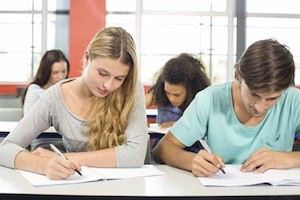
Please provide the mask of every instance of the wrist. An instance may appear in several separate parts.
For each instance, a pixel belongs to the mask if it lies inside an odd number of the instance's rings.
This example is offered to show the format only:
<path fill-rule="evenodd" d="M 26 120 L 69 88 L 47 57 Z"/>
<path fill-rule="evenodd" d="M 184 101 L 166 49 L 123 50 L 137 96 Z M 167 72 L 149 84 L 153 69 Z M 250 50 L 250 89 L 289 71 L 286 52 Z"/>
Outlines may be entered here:
<path fill-rule="evenodd" d="M 42 156 L 40 156 L 37 161 L 36 163 L 35 172 L 39 174 L 44 174 L 44 168 L 45 164 L 44 166 L 45 160 L 46 158 Z"/>
<path fill-rule="evenodd" d="M 294 167 L 299 168 L 300 168 L 300 151 L 295 151 L 294 154 L 295 154 L 294 157 Z"/>

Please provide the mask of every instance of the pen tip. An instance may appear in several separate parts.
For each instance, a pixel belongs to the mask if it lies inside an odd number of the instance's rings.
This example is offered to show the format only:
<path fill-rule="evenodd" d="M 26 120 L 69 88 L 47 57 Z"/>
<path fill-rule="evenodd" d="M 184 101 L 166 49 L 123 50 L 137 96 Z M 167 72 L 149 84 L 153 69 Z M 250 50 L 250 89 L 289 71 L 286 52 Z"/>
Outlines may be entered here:
<path fill-rule="evenodd" d="M 82 176 L 81 172 L 77 170 L 74 170 L 81 176 Z"/>
<path fill-rule="evenodd" d="M 224 173 L 222 174 L 226 174 L 225 170 L 222 168 L 219 169 Z"/>

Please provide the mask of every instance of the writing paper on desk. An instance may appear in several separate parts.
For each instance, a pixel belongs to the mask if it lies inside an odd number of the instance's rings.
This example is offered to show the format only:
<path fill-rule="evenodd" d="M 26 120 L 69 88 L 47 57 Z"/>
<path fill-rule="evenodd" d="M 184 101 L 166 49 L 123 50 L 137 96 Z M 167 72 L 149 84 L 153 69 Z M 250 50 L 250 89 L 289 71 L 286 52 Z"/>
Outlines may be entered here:
<path fill-rule="evenodd" d="M 144 165 L 143 167 L 139 168 L 94 168 L 82 166 L 82 176 L 77 175 L 76 173 L 66 179 L 62 180 L 52 180 L 47 177 L 43 175 L 21 170 L 17 170 L 26 180 L 34 186 L 46 186 L 55 185 L 72 184 L 89 182 L 105 180 L 120 179 L 143 177 L 162 175 L 166 174 L 152 166 L 148 165 Z"/>
<path fill-rule="evenodd" d="M 40 186 L 55 185 L 68 184 L 75 183 L 92 182 L 90 181 L 104 180 L 104 177 L 97 173 L 92 170 L 89 170 L 89 168 L 84 166 L 82 166 L 82 171 L 80 172 L 84 175 L 82 176 L 80 176 L 75 173 L 75 174 L 71 176 L 66 179 L 62 180 L 52 180 L 47 177 L 47 176 L 34 173 L 26 171 L 21 170 L 17 170 L 26 180 L 34 186 Z"/>
<path fill-rule="evenodd" d="M 160 124 L 155 123 L 151 123 L 148 128 L 148 133 L 154 133 L 167 134 L 170 128 L 162 128 L 158 125 Z"/>
<path fill-rule="evenodd" d="M 274 186 L 285 185 L 300 185 L 300 168 L 286 169 L 282 170 L 272 169 L 260 174 L 255 174 L 252 172 L 245 173 L 240 171 L 241 165 L 234 165 L 226 164 L 225 171 L 226 169 L 226 174 L 219 172 L 212 176 L 208 177 L 198 177 L 198 179 L 203 186 L 246 186 L 264 184 L 269 184 Z"/>
<path fill-rule="evenodd" d="M 124 179 L 128 178 L 145 177 L 160 175 L 164 175 L 165 173 L 155 168 L 154 166 L 150 165 L 145 165 L 141 168 L 89 168 L 91 169 L 99 174 L 102 174 L 105 180 L 106 179 L 110 180 L 113 179 Z"/>

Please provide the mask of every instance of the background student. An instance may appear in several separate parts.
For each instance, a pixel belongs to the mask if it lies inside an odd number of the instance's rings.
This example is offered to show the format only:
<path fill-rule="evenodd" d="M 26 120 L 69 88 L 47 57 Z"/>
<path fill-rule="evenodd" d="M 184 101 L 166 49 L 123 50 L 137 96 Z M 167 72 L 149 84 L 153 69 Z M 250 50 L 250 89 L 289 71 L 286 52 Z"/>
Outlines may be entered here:
<path fill-rule="evenodd" d="M 80 77 L 61 81 L 48 89 L 33 106 L 31 111 L 23 117 L 16 127 L 0 144 L 0 164 L 4 166 L 44 174 L 51 179 L 64 179 L 75 173 L 75 170 L 81 171 L 81 165 L 93 167 L 141 167 L 144 163 L 148 139 L 146 111 L 143 87 L 138 80 L 138 68 L 135 45 L 133 38 L 127 31 L 119 27 L 109 27 L 99 31 L 90 42 L 83 56 L 83 72 Z M 39 134 L 52 125 L 62 136 L 64 145 L 68 153 L 64 153 L 68 160 L 58 156 L 55 152 L 40 148 L 31 153 L 26 148 Z"/>
<path fill-rule="evenodd" d="M 146 94 L 146 107 L 148 108 L 153 105 L 155 105 L 158 112 L 156 117 L 156 121 L 160 127 L 165 128 L 171 127 L 182 115 L 184 111 L 195 96 L 197 92 L 198 92 L 210 85 L 210 81 L 206 74 L 205 69 L 200 59 L 196 59 L 192 54 L 182 53 L 166 62 L 164 66 L 159 72 L 157 80 L 154 84 L 149 90 Z M 198 152 L 202 147 L 198 141 L 185 149 L 189 151 Z M 157 135 L 152 143 L 152 148 L 154 147 L 163 135 Z"/>
<path fill-rule="evenodd" d="M 53 85 L 61 80 L 68 78 L 68 76 L 70 69 L 70 65 L 68 60 L 64 54 L 61 50 L 54 49 L 52 50 L 48 50 L 43 56 L 41 60 L 36 74 L 34 77 L 33 81 L 28 84 L 24 91 L 22 96 L 23 110 L 24 115 L 28 113 L 30 109 L 33 105 L 40 97 L 46 89 Z"/>
<path fill-rule="evenodd" d="M 235 164 L 242 164 L 241 171 L 246 172 L 254 170 L 258 174 L 272 168 L 277 169 L 300 167 L 300 152 L 292 152 L 295 134 L 300 132 L 300 91 L 294 87 L 295 68 L 293 56 L 287 47 L 272 39 L 267 39 L 256 42 L 249 46 L 235 66 L 235 74 L 236 80 L 219 85 L 213 85 L 198 93 L 177 123 L 172 126 L 169 133 L 162 138 L 153 150 L 153 157 L 156 162 L 163 163 L 190 171 L 196 176 L 209 176 L 219 171 L 220 166 L 224 167 L 224 163 Z M 183 151 L 184 147 L 192 144 L 203 137 L 216 155 L 201 150 L 197 153 Z"/>
<path fill-rule="evenodd" d="M 174 58 L 170 59 L 160 71 L 156 82 L 149 90 L 146 94 L 146 107 L 148 108 L 154 104 L 157 108 L 158 112 L 156 117 L 156 121 L 162 128 L 166 128 L 172 126 L 182 115 L 184 111 L 189 104 L 198 92 L 210 85 L 210 81 L 206 74 L 205 69 L 200 59 L 196 59 L 192 54 L 182 53 Z"/>
<path fill-rule="evenodd" d="M 70 70 L 70 66 L 69 61 L 62 51 L 57 49 L 48 50 L 43 56 L 40 62 L 39 67 L 35 76 L 32 82 L 28 84 L 24 91 L 22 98 L 23 110 L 23 115 L 25 115 L 29 112 L 32 107 L 38 100 L 44 92 L 47 89 L 51 86 L 60 81 L 67 78 Z M 40 138 L 33 141 L 30 146 L 30 149 L 33 150 L 39 147 L 50 149 L 49 144 L 54 143 L 57 147 L 63 151 L 65 151 L 62 142 L 60 138 Z"/>

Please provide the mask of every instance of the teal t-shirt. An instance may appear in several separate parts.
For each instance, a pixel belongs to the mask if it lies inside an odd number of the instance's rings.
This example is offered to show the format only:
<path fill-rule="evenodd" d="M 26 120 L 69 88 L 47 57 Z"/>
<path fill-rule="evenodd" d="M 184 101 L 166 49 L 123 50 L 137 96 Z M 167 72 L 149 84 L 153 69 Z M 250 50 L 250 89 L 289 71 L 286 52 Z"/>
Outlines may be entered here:
<path fill-rule="evenodd" d="M 269 110 L 263 120 L 258 124 L 254 126 L 245 126 L 240 122 L 234 112 L 232 100 L 232 81 L 223 84 L 211 86 L 199 92 L 185 111 L 182 117 L 171 127 L 170 131 L 179 141 L 188 147 L 201 138 L 205 139 L 213 152 L 223 157 L 226 164 L 242 164 L 248 159 L 249 155 L 264 147 L 275 150 L 287 152 L 292 150 L 295 134 L 300 133 L 300 92 L 298 89 L 291 87 L 284 91 L 278 102 Z"/>

